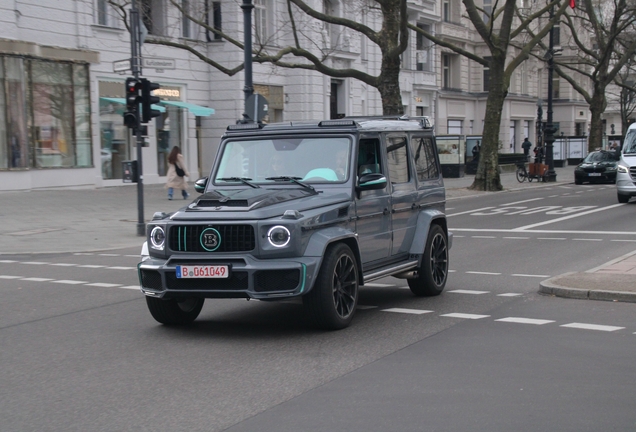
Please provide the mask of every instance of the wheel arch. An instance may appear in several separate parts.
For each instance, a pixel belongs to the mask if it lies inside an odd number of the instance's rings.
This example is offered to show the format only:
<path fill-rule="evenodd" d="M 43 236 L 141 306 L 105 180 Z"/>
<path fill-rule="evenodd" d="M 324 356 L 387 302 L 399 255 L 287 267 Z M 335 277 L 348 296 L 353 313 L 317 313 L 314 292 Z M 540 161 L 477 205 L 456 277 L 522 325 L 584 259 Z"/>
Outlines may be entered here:
<path fill-rule="evenodd" d="M 421 265 L 422 258 L 426 245 L 427 240 L 431 225 L 439 225 L 443 230 L 447 238 L 448 245 L 448 249 L 450 249 L 452 242 L 452 233 L 449 233 L 448 229 L 446 216 L 443 212 L 436 210 L 425 210 L 420 212 L 416 225 L 416 229 L 409 253 L 413 256 L 414 255 L 419 256 L 418 261 L 418 265 Z"/>
<path fill-rule="evenodd" d="M 320 257 L 319 261 L 317 265 L 317 270 L 321 267 L 327 248 L 338 243 L 344 243 L 350 248 L 355 257 L 359 278 L 359 283 L 362 284 L 362 265 L 360 251 L 357 236 L 354 232 L 343 228 L 334 227 L 321 230 L 314 233 L 310 238 L 304 254 L 306 256 Z"/>

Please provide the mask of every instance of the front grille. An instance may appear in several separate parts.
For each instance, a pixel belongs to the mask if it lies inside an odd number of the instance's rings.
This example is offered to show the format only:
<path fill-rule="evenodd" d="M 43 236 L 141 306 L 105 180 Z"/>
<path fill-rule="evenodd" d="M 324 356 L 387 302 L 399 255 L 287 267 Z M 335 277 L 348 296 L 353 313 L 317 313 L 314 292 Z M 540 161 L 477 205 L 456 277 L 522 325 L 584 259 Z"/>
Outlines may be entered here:
<path fill-rule="evenodd" d="M 300 281 L 300 272 L 297 268 L 290 270 L 267 270 L 257 271 L 255 274 L 255 285 L 254 290 L 257 292 L 284 291 L 289 291 L 295 289 L 298 285 Z"/>
<path fill-rule="evenodd" d="M 233 271 L 229 278 L 213 278 L 207 279 L 195 278 L 191 279 L 177 278 L 175 272 L 166 272 L 166 284 L 169 289 L 178 290 L 214 290 L 225 291 L 248 290 L 248 273 L 244 271 Z"/>
<path fill-rule="evenodd" d="M 255 239 L 254 228 L 250 225 L 176 225 L 169 228 L 169 248 L 174 251 L 187 252 L 241 252 L 252 251 L 255 247 Z M 213 251 L 204 248 L 201 243 L 201 233 L 208 228 L 213 228 L 220 234 L 221 240 L 220 245 Z"/>
<path fill-rule="evenodd" d="M 636 178 L 636 166 L 633 166 L 629 168 L 629 171 L 632 178 Z"/>
<path fill-rule="evenodd" d="M 161 280 L 161 276 L 159 272 L 154 270 L 141 270 L 141 283 L 142 287 L 147 288 L 154 290 L 160 291 L 163 289 Z"/>
<path fill-rule="evenodd" d="M 598 166 L 596 167 L 590 167 L 584 168 L 584 172 L 589 173 L 601 173 L 605 172 L 606 168 L 604 167 Z"/>

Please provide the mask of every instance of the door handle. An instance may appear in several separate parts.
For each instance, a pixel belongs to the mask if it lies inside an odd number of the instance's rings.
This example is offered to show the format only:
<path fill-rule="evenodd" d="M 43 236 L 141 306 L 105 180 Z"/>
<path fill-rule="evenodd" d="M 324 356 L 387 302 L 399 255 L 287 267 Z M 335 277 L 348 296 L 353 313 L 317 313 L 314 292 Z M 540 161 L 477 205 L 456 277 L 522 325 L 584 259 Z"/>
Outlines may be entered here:
<path fill-rule="evenodd" d="M 389 214 L 389 209 L 385 207 L 383 211 L 384 216 L 385 215 Z"/>

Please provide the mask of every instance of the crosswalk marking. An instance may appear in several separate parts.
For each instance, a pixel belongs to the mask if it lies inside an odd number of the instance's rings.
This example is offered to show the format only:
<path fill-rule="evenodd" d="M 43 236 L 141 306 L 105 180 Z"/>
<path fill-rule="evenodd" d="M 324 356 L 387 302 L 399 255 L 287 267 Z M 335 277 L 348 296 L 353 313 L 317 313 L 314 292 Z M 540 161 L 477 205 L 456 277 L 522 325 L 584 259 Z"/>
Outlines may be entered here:
<path fill-rule="evenodd" d="M 48 278 L 44 278 L 31 277 L 27 278 L 21 278 L 21 280 L 26 281 L 44 282 L 48 281 L 52 281 L 54 279 Z"/>
<path fill-rule="evenodd" d="M 103 268 L 107 266 L 103 265 L 92 265 L 86 264 L 88 265 L 80 265 L 77 267 L 86 268 Z"/>
<path fill-rule="evenodd" d="M 543 278 L 548 278 L 551 276 L 547 275 L 528 274 L 513 274 L 510 276 L 521 277 L 526 277 Z"/>
<path fill-rule="evenodd" d="M 465 273 L 469 274 L 473 274 L 488 275 L 501 275 L 501 273 L 495 272 L 488 272 L 472 271 L 468 271 Z"/>
<path fill-rule="evenodd" d="M 506 317 L 508 318 L 497 319 L 494 321 L 503 322 L 516 323 L 525 324 L 542 325 L 555 322 L 556 321 L 550 320 L 538 319 L 534 319 L 515 317 Z"/>
<path fill-rule="evenodd" d="M 11 260 L 0 260 L 0 263 L 15 263 L 19 261 Z"/>
<path fill-rule="evenodd" d="M 85 285 L 89 286 L 104 287 L 120 287 L 121 285 L 122 284 L 106 283 L 88 283 Z"/>
<path fill-rule="evenodd" d="M 44 265 L 49 264 L 48 262 L 44 262 L 30 261 L 23 261 L 25 262 L 20 262 L 21 264 L 32 265 Z"/>
<path fill-rule="evenodd" d="M 391 308 L 387 309 L 382 309 L 383 312 L 393 312 L 397 313 L 414 314 L 423 314 L 432 313 L 435 311 L 425 310 L 412 309 L 400 308 Z"/>
<path fill-rule="evenodd" d="M 71 263 L 53 263 L 50 265 L 54 266 L 67 267 L 77 266 L 77 264 Z"/>
<path fill-rule="evenodd" d="M 479 315 L 475 314 L 457 313 L 452 313 L 448 314 L 444 314 L 439 316 L 446 317 L 456 318 L 471 319 L 480 319 L 489 317 L 491 315 Z"/>
<path fill-rule="evenodd" d="M 140 290 L 140 286 L 136 285 L 131 285 L 127 286 L 121 286 L 117 288 L 125 289 Z"/>
<path fill-rule="evenodd" d="M 521 296 L 524 294 L 518 293 L 504 293 L 500 294 L 497 294 L 497 296 L 506 297 L 512 297 Z"/>
<path fill-rule="evenodd" d="M 23 277 L 21 276 L 3 275 L 0 275 L 0 279 L 20 279 Z"/>
<path fill-rule="evenodd" d="M 448 291 L 448 293 L 467 294 L 478 295 L 490 293 L 487 291 L 467 290 L 457 289 L 459 290 L 454 290 Z"/>
<path fill-rule="evenodd" d="M 69 280 L 53 280 L 52 283 L 64 284 L 77 285 L 82 284 L 86 284 L 89 282 L 85 281 Z"/>
<path fill-rule="evenodd" d="M 603 331 L 610 332 L 620 330 L 626 327 L 618 327 L 614 326 L 600 325 L 580 323 L 576 323 L 571 323 L 559 326 L 562 327 L 573 328 L 591 330 Z"/>

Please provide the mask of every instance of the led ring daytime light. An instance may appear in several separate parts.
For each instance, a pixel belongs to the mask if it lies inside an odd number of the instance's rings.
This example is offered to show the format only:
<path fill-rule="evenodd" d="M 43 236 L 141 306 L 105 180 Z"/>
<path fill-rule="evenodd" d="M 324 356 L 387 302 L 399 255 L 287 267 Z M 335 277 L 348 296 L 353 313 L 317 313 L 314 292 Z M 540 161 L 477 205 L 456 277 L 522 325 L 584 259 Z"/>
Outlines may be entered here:
<path fill-rule="evenodd" d="M 154 249 L 158 249 L 162 250 L 164 247 L 166 236 L 163 228 L 159 226 L 155 226 L 151 232 L 150 237 L 150 241 Z"/>
<path fill-rule="evenodd" d="M 270 229 L 267 234 L 268 239 L 271 245 L 278 248 L 286 246 L 289 242 L 291 238 L 290 231 L 286 227 L 278 225 L 280 226 L 275 226 Z"/>

